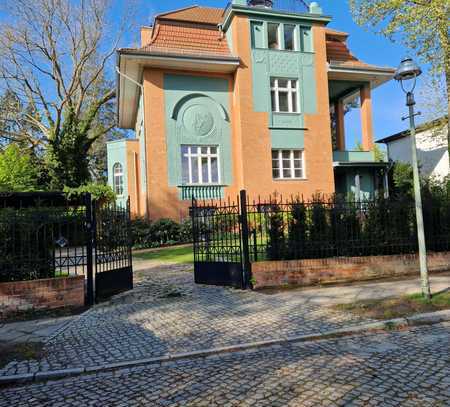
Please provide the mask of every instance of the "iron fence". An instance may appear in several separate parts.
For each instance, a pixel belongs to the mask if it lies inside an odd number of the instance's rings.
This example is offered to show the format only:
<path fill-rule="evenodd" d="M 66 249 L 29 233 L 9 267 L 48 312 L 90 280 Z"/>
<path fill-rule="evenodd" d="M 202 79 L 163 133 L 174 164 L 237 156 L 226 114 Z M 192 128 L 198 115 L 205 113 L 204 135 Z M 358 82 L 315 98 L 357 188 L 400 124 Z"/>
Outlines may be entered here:
<path fill-rule="evenodd" d="M 129 200 L 126 207 L 100 204 L 92 200 L 90 194 L 84 194 L 78 197 L 71 197 L 61 193 L 1 193 L 0 198 L 0 282 L 29 280 L 84 275 L 86 279 L 87 304 L 93 304 L 94 298 L 99 299 L 132 288 L 131 227 Z"/>
<path fill-rule="evenodd" d="M 194 257 L 195 264 L 206 262 L 240 262 L 243 266 L 243 274 L 248 276 L 251 261 L 300 259 L 405 254 L 417 252 L 416 216 L 414 202 L 409 198 L 386 199 L 382 198 L 369 201 L 347 201 L 335 198 L 328 199 L 318 196 L 309 201 L 293 197 L 286 200 L 279 197 L 270 197 L 265 200 L 259 199 L 250 201 L 243 190 L 235 202 L 193 200 L 191 211 L 193 223 Z M 450 251 L 450 199 L 444 195 L 439 197 L 424 195 L 423 208 L 427 249 L 431 251 Z"/>
<path fill-rule="evenodd" d="M 89 203 L 86 197 L 68 199 L 64 194 L 48 193 L 2 193 L 0 197 L 0 281 L 15 281 L 85 274 L 87 273 L 87 254 L 90 242 L 89 233 L 85 228 L 88 214 L 86 208 Z"/>

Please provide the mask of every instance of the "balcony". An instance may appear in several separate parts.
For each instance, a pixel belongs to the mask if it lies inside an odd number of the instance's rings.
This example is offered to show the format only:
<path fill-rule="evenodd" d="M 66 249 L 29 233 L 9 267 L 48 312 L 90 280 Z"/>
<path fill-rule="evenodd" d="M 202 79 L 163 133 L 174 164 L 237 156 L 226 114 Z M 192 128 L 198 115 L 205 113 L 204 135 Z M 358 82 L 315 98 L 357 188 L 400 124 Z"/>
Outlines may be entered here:
<path fill-rule="evenodd" d="M 333 162 L 375 162 L 375 157 L 373 151 L 361 151 L 343 150 L 333 151 Z"/>
<path fill-rule="evenodd" d="M 223 198 L 223 185 L 180 185 L 178 186 L 180 193 L 180 199 L 185 200 L 190 200 L 193 198 L 200 200 L 219 199 Z"/>

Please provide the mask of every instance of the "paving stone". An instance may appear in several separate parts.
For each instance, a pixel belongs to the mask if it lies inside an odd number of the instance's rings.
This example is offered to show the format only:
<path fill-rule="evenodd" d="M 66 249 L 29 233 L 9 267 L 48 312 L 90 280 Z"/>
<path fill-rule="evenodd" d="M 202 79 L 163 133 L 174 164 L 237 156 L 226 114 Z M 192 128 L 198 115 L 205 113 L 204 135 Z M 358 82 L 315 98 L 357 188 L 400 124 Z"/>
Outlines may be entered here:
<path fill-rule="evenodd" d="M 272 295 L 221 287 L 198 285 L 194 284 L 191 266 L 181 265 L 158 265 L 152 268 L 136 272 L 135 288 L 93 308 L 87 312 L 64 323 L 64 328 L 46 342 L 44 356 L 36 365 L 29 361 L 21 361 L 16 365 L 10 364 L 0 370 L 0 376 L 12 374 L 12 367 L 23 372 L 42 372 L 68 368 L 91 367 L 215 348 L 268 340 L 277 340 L 288 337 L 318 333 L 371 322 L 345 312 L 337 312 L 318 304 L 305 304 L 299 292 L 284 292 Z M 35 331 L 49 334 L 52 325 L 35 324 Z M 19 322 L 19 326 L 27 330 L 30 326 Z"/>

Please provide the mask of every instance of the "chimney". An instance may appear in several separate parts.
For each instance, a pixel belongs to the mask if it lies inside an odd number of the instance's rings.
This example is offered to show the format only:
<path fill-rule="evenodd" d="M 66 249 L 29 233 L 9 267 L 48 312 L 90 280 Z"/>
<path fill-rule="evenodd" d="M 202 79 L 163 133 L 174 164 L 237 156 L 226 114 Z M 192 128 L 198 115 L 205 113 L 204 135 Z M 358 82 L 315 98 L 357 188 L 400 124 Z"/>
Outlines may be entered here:
<path fill-rule="evenodd" d="M 141 33 L 140 31 L 141 37 L 141 47 L 145 46 L 146 45 L 150 42 L 152 35 L 153 28 L 152 27 L 144 26 L 142 27 L 141 28 Z"/>

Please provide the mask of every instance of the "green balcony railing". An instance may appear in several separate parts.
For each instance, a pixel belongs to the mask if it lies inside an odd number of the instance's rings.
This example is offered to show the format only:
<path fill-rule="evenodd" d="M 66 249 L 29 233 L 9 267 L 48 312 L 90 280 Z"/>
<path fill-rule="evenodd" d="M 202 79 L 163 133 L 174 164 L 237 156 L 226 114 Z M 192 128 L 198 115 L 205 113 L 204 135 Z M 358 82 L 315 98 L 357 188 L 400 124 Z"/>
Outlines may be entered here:
<path fill-rule="evenodd" d="M 375 162 L 375 157 L 373 151 L 359 151 L 344 150 L 340 151 L 333 151 L 333 161 L 338 162 Z"/>
<path fill-rule="evenodd" d="M 218 199 L 223 198 L 223 185 L 179 185 L 180 195 L 181 200 L 189 200 L 193 198 L 202 200 L 213 199 Z"/>

